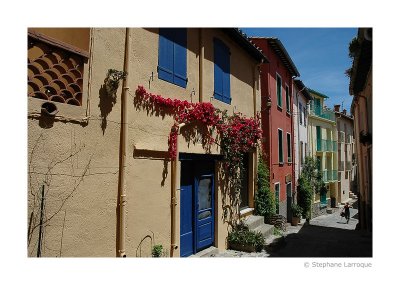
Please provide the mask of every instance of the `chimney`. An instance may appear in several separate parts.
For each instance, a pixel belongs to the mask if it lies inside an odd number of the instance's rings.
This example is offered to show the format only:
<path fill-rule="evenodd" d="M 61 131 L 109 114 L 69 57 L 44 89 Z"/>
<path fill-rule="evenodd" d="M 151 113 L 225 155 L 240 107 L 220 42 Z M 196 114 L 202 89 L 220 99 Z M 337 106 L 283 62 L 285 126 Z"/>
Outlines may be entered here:
<path fill-rule="evenodd" d="M 342 113 L 345 115 L 346 115 L 346 109 L 343 109 Z"/>
<path fill-rule="evenodd" d="M 340 112 L 340 105 L 334 105 L 334 111 L 336 112 Z"/>

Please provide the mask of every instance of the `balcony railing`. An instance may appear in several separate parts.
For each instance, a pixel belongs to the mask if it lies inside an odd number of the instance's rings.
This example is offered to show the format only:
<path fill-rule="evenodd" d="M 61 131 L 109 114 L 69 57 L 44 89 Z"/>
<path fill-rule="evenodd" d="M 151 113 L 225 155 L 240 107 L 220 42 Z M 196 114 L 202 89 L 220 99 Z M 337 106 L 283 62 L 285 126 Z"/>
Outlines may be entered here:
<path fill-rule="evenodd" d="M 335 113 L 329 109 L 323 108 L 321 106 L 317 106 L 312 103 L 311 102 L 310 109 L 310 114 L 314 116 L 315 116 L 335 122 Z"/>
<path fill-rule="evenodd" d="M 335 141 L 321 139 L 317 139 L 317 151 L 325 151 L 330 152 L 337 151 L 337 142 Z"/>
<path fill-rule="evenodd" d="M 325 170 L 321 171 L 323 172 L 323 181 L 325 182 L 329 182 L 338 180 L 338 171 L 336 170 Z"/>

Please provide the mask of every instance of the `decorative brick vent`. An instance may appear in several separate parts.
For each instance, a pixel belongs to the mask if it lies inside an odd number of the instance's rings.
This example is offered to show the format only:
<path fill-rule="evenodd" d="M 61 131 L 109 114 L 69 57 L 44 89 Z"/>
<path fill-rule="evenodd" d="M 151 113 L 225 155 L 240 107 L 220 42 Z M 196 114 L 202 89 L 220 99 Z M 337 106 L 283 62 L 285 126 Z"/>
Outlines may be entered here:
<path fill-rule="evenodd" d="M 28 96 L 45 100 L 80 106 L 82 105 L 82 96 L 83 70 L 85 57 L 54 45 L 31 36 L 28 36 Z"/>

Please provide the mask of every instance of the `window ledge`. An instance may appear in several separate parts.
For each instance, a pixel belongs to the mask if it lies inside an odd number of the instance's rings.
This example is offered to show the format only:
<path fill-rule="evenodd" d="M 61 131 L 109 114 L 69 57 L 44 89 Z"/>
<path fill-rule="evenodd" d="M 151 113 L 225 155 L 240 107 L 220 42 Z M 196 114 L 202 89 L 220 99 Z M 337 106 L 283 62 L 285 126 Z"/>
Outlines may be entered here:
<path fill-rule="evenodd" d="M 283 166 L 284 164 L 284 162 L 279 162 L 279 166 Z"/>

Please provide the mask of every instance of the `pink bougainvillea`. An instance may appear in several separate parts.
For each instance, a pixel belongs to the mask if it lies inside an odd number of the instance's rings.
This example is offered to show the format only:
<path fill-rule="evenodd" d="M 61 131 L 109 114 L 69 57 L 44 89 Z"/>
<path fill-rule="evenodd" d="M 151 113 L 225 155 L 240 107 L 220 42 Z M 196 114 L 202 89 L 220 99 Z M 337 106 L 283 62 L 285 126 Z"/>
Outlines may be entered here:
<path fill-rule="evenodd" d="M 224 155 L 225 159 L 233 163 L 241 159 L 243 154 L 256 147 L 262 134 L 260 127 L 260 119 L 258 114 L 255 118 L 247 118 L 240 113 L 235 113 L 231 116 L 228 116 L 226 111 L 222 111 L 216 108 L 211 103 L 205 102 L 193 103 L 183 100 L 167 98 L 147 92 L 143 86 L 138 86 L 136 93 L 143 105 L 153 108 L 167 108 L 171 110 L 175 122 L 171 129 L 168 141 L 169 148 L 169 152 L 171 159 L 176 159 L 177 154 L 176 149 L 178 134 L 178 125 L 182 123 L 201 122 L 210 129 L 216 129 L 219 136 L 221 149 Z M 217 143 L 210 133 L 206 136 L 206 141 L 210 144 Z"/>

